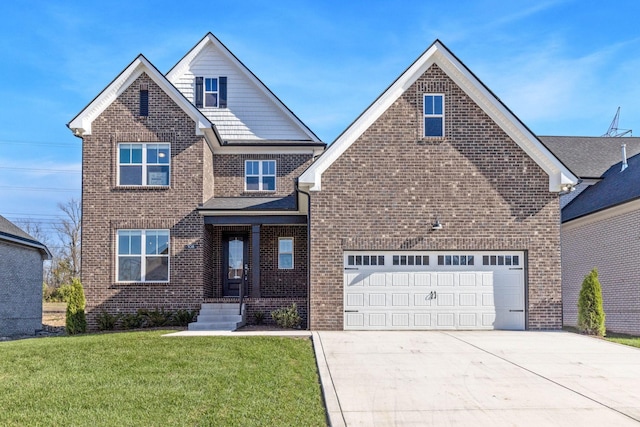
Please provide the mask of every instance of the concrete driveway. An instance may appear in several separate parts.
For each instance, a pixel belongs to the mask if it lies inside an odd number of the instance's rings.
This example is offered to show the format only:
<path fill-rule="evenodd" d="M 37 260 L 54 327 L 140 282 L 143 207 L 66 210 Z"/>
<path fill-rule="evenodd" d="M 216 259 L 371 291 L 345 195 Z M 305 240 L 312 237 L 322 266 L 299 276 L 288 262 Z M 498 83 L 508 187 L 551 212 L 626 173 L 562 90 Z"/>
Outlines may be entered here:
<path fill-rule="evenodd" d="M 313 339 L 331 424 L 337 426 L 435 425 L 512 426 L 609 426 L 640 425 L 640 349 L 620 345 L 597 339 L 564 332 L 459 331 L 451 332 L 313 332 Z"/>

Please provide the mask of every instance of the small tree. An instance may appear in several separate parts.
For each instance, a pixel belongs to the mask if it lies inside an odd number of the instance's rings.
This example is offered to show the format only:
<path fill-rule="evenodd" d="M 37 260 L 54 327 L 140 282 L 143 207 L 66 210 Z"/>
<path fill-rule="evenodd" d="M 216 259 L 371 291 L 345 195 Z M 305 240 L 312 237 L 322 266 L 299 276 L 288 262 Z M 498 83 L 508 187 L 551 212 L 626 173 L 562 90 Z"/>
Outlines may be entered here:
<path fill-rule="evenodd" d="M 578 327 L 581 332 L 592 335 L 604 336 L 606 331 L 605 326 L 605 315 L 603 307 L 602 292 L 601 285 L 598 279 L 598 273 L 595 267 L 585 278 L 583 282 L 578 301 Z"/>
<path fill-rule="evenodd" d="M 66 324 L 66 330 L 67 334 L 71 335 L 85 332 L 87 324 L 86 323 L 85 311 L 86 302 L 82 285 L 78 278 L 73 278 L 71 287 L 72 288 L 67 297 Z"/>

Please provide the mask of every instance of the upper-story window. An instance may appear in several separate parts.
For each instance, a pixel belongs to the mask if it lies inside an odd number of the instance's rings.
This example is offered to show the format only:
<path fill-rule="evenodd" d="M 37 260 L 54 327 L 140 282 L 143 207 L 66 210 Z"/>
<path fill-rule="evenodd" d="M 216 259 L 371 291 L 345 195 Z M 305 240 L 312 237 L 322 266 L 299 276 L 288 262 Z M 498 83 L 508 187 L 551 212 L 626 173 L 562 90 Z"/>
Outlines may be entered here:
<path fill-rule="evenodd" d="M 245 160 L 245 191 L 276 191 L 276 160 Z"/>
<path fill-rule="evenodd" d="M 227 108 L 227 77 L 220 76 L 218 77 L 196 77 L 195 84 L 195 103 L 198 108 L 206 107 L 211 108 Z"/>
<path fill-rule="evenodd" d="M 170 144 L 162 143 L 122 143 L 118 145 L 118 185 L 125 186 L 169 186 L 170 166 Z"/>
<path fill-rule="evenodd" d="M 424 137 L 444 137 L 444 94 L 424 94 Z"/>

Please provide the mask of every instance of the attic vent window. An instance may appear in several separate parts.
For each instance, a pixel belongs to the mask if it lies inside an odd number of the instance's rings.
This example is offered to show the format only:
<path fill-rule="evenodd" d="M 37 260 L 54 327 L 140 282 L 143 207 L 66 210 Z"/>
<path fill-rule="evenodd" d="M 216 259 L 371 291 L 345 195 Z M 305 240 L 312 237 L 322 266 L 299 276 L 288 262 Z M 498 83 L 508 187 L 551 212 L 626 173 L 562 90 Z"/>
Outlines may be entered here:
<path fill-rule="evenodd" d="M 424 137 L 444 137 L 444 94 L 424 94 Z"/>
<path fill-rule="evenodd" d="M 141 85 L 139 100 L 139 116 L 143 117 L 147 117 L 149 114 L 149 95 L 145 84 L 145 86 L 144 90 Z"/>
<path fill-rule="evenodd" d="M 196 107 L 201 108 L 205 107 L 210 108 L 227 108 L 227 77 L 196 77 L 195 84 L 195 101 Z"/>

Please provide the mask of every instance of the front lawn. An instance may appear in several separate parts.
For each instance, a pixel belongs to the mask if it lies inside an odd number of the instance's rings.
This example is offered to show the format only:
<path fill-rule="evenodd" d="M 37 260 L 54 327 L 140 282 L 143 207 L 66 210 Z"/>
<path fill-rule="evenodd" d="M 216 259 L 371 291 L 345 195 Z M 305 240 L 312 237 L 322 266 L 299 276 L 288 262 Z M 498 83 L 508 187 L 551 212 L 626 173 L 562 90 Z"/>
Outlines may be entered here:
<path fill-rule="evenodd" d="M 0 425 L 147 426 L 210 426 L 290 425 L 318 426 L 326 424 L 324 410 L 311 341 L 304 339 L 261 337 L 161 337 L 163 331 L 151 331 L 33 339 L 0 343 Z"/>
<path fill-rule="evenodd" d="M 622 334 L 620 334 L 609 332 L 608 331 L 605 338 L 610 341 L 622 344 L 636 347 L 640 348 L 640 337 L 633 336 Z"/>

